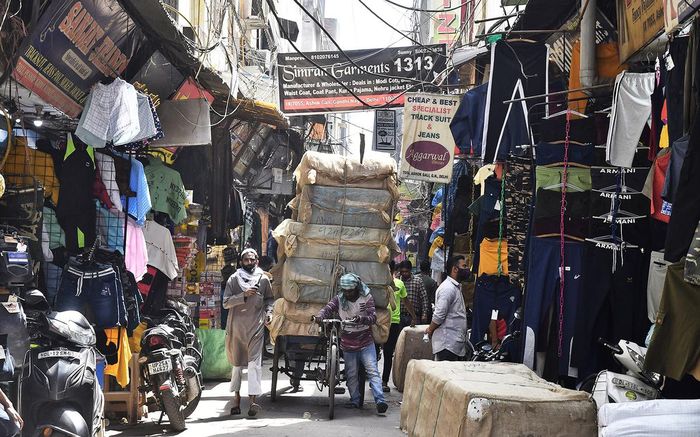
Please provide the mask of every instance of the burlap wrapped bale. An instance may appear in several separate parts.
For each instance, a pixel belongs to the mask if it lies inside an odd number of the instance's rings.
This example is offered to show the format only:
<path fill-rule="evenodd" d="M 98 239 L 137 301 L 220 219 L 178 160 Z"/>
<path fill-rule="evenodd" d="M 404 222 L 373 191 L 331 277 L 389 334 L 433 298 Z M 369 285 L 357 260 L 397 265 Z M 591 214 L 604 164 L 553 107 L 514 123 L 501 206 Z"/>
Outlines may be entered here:
<path fill-rule="evenodd" d="M 409 361 L 413 359 L 433 359 L 431 342 L 422 341 L 427 325 L 419 325 L 415 327 L 405 327 L 401 332 L 397 340 L 392 367 L 392 379 L 394 384 L 400 392 L 403 392 L 406 371 Z"/>
<path fill-rule="evenodd" d="M 293 258 L 334 259 L 338 256 L 341 261 L 358 261 L 386 263 L 390 259 L 397 255 L 399 250 L 389 230 L 374 229 L 357 227 L 305 224 L 287 219 L 283 221 L 272 233 L 285 258 Z M 278 260 L 280 254 L 278 249 Z"/>
<path fill-rule="evenodd" d="M 333 289 L 332 285 L 336 279 L 336 264 L 334 260 L 325 260 L 301 258 L 289 258 L 284 262 L 282 292 L 284 298 L 292 302 L 317 303 L 327 303 L 332 297 Z M 375 306 L 379 308 L 387 308 L 389 301 L 389 297 L 393 292 L 391 288 L 393 279 L 386 264 L 367 262 L 341 261 L 340 264 L 346 272 L 352 272 L 358 274 L 365 284 L 369 286 L 375 302 Z"/>
<path fill-rule="evenodd" d="M 317 325 L 311 322 L 311 317 L 317 314 L 325 305 L 321 304 L 293 303 L 282 298 L 276 300 L 273 306 L 272 316 L 272 320 L 268 328 L 270 332 L 270 338 L 273 345 L 279 335 L 314 336 L 320 335 L 318 329 Z M 391 319 L 391 315 L 389 311 L 385 309 L 376 309 L 377 323 L 371 326 L 372 334 L 375 343 L 384 344 L 388 338 Z"/>
<path fill-rule="evenodd" d="M 326 304 L 293 303 L 288 301 L 283 298 L 275 299 L 272 312 L 272 320 L 268 327 L 272 344 L 279 335 L 290 335 L 313 336 L 319 335 L 317 326 L 311 321 L 311 317 L 316 315 Z"/>
<path fill-rule="evenodd" d="M 293 218 L 299 222 L 322 225 L 338 225 L 390 230 L 395 203 L 395 199 L 389 191 L 372 189 L 345 187 L 333 187 L 314 185 L 304 186 L 299 194 L 288 205 L 293 211 Z"/>
<path fill-rule="evenodd" d="M 371 326 L 373 339 L 378 344 L 384 344 L 388 339 L 391 321 L 391 314 L 389 310 L 385 309 L 377 308 L 376 311 L 377 320 L 376 324 Z"/>
<path fill-rule="evenodd" d="M 504 436 L 527 435 L 558 436 L 597 436 L 596 407 L 585 392 L 569 390 L 543 380 L 522 364 L 500 363 L 448 362 L 432 362 L 414 359 L 408 366 L 404 398 L 401 410 L 401 427 L 411 436 Z"/>
<path fill-rule="evenodd" d="M 361 164 L 358 159 L 309 151 L 304 154 L 301 161 L 294 174 L 297 185 L 297 191 L 300 192 L 307 185 L 342 186 L 391 190 L 395 198 L 399 194 L 396 185 L 396 163 L 393 158 L 386 154 L 380 153 L 367 153 Z"/>

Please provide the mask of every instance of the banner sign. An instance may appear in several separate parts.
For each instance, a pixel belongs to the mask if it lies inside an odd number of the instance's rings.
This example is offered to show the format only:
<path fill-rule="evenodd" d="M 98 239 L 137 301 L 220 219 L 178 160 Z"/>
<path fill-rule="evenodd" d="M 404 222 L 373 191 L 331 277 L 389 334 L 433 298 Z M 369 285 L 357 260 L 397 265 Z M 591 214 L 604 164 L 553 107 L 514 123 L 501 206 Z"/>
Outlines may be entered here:
<path fill-rule="evenodd" d="M 116 0 L 61 0 L 53 1 L 40 18 L 36 27 L 20 48 L 20 57 L 13 73 L 15 79 L 30 91 L 71 117 L 78 117 L 92 85 L 105 77 L 113 77 L 123 74 L 138 43 L 134 38 L 142 38 L 141 33 Z"/>
<path fill-rule="evenodd" d="M 459 106 L 460 97 L 440 94 L 411 93 L 406 95 L 403 124 L 404 128 L 400 168 L 400 177 L 407 179 L 447 184 L 451 181 L 453 166 L 455 143 L 449 126 Z"/>
<path fill-rule="evenodd" d="M 433 15 L 433 23 L 430 32 L 430 40 L 432 43 L 445 44 L 450 47 L 456 42 L 458 42 L 461 35 L 462 21 L 461 22 L 462 14 L 460 9 L 454 9 L 465 1 L 461 0 L 429 0 L 427 9 L 439 11 Z"/>
<path fill-rule="evenodd" d="M 664 27 L 664 7 L 663 2 L 669 0 L 617 0 L 618 32 L 618 42 L 620 49 L 620 58 L 621 62 L 625 62 L 628 58 L 652 40 Z"/>
<path fill-rule="evenodd" d="M 700 0 L 663 0 L 665 31 L 667 33 L 672 33 L 677 28 L 679 24 L 684 22 L 694 12 L 700 9 Z"/>
<path fill-rule="evenodd" d="M 361 103 L 341 85 L 339 81 L 349 88 L 366 103 L 373 106 L 402 107 L 404 99 L 401 93 L 410 88 L 417 90 L 421 83 L 432 82 L 446 67 L 446 45 L 433 45 L 424 47 L 416 46 L 397 48 L 350 50 L 343 53 L 331 51 L 306 53 L 313 63 L 306 60 L 302 55 L 295 53 L 286 53 L 278 54 L 278 68 L 280 107 L 284 114 L 316 113 L 361 110 L 371 109 Z M 314 63 L 323 68 L 318 68 Z"/>
<path fill-rule="evenodd" d="M 395 151 L 397 138 L 396 133 L 396 114 L 394 110 L 375 110 L 374 143 L 375 150 L 380 151 Z"/>

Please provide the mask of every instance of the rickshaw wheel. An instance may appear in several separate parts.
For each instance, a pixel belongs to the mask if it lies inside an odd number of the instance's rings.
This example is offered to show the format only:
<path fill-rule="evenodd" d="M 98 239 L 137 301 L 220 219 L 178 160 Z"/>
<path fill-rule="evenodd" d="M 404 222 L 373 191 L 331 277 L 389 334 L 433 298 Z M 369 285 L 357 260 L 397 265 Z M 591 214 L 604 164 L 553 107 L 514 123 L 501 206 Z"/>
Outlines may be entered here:
<path fill-rule="evenodd" d="M 328 374 L 329 403 L 329 418 L 331 421 L 334 417 L 335 403 L 335 388 L 337 384 L 337 376 L 338 354 L 338 347 L 336 344 L 332 344 L 330 350 Z"/>
<path fill-rule="evenodd" d="M 270 396 L 272 402 L 275 402 L 277 397 L 277 387 L 279 367 L 280 349 L 280 343 L 281 342 L 277 341 L 274 347 L 272 367 L 272 376 Z"/>

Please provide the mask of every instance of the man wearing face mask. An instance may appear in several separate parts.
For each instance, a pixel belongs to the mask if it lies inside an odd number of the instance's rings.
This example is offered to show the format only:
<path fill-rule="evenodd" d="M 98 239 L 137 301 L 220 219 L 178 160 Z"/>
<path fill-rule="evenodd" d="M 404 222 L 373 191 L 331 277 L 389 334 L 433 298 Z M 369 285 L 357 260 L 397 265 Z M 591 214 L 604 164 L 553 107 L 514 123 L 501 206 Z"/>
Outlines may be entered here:
<path fill-rule="evenodd" d="M 266 313 L 270 312 L 274 300 L 269 279 L 264 274 L 263 270 L 258 267 L 258 256 L 256 251 L 252 249 L 245 249 L 241 254 L 241 266 L 227 281 L 223 301 L 223 307 L 229 310 L 226 331 L 226 350 L 229 361 L 233 366 L 230 390 L 235 393 L 234 402 L 231 412 L 232 415 L 240 414 L 240 392 L 243 368 L 248 367 L 248 393 L 250 400 L 248 416 L 256 416 L 261 407 L 256 403 L 256 397 L 262 394 L 261 382 L 262 378 L 262 361 L 264 330 L 264 326 L 267 322 Z"/>
<path fill-rule="evenodd" d="M 465 258 L 461 256 L 455 256 L 448 261 L 447 268 L 448 276 L 436 291 L 436 297 L 435 308 L 431 323 L 425 331 L 432 339 L 432 349 L 435 361 L 458 361 L 464 358 L 466 354 L 466 344 L 467 328 L 466 309 L 461 291 L 461 283 L 469 277 L 469 271 Z"/>
<path fill-rule="evenodd" d="M 315 319 L 320 320 L 329 318 L 337 312 L 341 320 L 352 322 L 343 326 L 340 338 L 340 346 L 343 352 L 348 389 L 350 393 L 351 401 L 347 408 L 359 408 L 360 398 L 358 375 L 360 361 L 362 363 L 375 400 L 378 413 L 385 414 L 388 408 L 382 390 L 382 384 L 378 369 L 376 351 L 370 327 L 377 322 L 374 300 L 368 288 L 357 275 L 351 273 L 343 275 L 340 279 L 340 291 L 318 314 Z"/>

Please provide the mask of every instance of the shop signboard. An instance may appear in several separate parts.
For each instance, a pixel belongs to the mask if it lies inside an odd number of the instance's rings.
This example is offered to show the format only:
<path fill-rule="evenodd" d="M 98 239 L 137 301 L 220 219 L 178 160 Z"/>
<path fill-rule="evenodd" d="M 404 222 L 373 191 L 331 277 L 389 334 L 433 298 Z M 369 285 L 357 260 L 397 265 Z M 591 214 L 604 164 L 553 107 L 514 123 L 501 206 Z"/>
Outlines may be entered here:
<path fill-rule="evenodd" d="M 682 23 L 700 8 L 700 0 L 663 0 L 664 16 L 665 29 L 666 33 L 671 33 Z"/>
<path fill-rule="evenodd" d="M 396 114 L 394 110 L 375 110 L 374 141 L 374 148 L 378 151 L 396 151 Z"/>
<path fill-rule="evenodd" d="M 664 28 L 664 7 L 663 3 L 668 0 L 617 0 L 618 32 L 618 42 L 620 50 L 621 61 L 624 62 L 635 53 L 642 48 L 658 35 Z"/>
<path fill-rule="evenodd" d="M 405 100 L 403 124 L 403 140 L 400 167 L 400 178 L 407 179 L 448 184 L 451 180 L 453 166 L 455 143 L 449 126 L 459 106 L 460 96 L 420 93 L 408 93 Z"/>
<path fill-rule="evenodd" d="M 341 52 L 330 51 L 305 53 L 309 60 L 297 53 L 278 53 L 278 69 L 280 104 L 281 111 L 288 115 L 308 113 L 320 113 L 371 109 L 364 105 L 343 86 L 344 85 L 367 104 L 376 107 L 402 107 L 404 93 L 419 86 L 430 89 L 430 84 L 446 69 L 446 45 L 430 45 L 428 46 L 392 47 L 381 49 L 352 50 Z"/>
<path fill-rule="evenodd" d="M 460 6 L 465 2 L 462 0 L 429 0 L 427 9 L 441 12 L 433 12 L 429 13 L 432 17 L 432 26 L 430 30 L 430 42 L 437 44 L 445 44 L 449 47 L 460 40 L 462 32 L 462 15 Z"/>
<path fill-rule="evenodd" d="M 41 16 L 30 36 L 26 38 L 20 49 L 20 56 L 13 73 L 15 79 L 30 91 L 69 116 L 78 117 L 92 85 L 104 78 L 119 76 L 124 72 L 133 53 L 142 37 L 141 33 L 116 0 L 53 0 Z"/>

